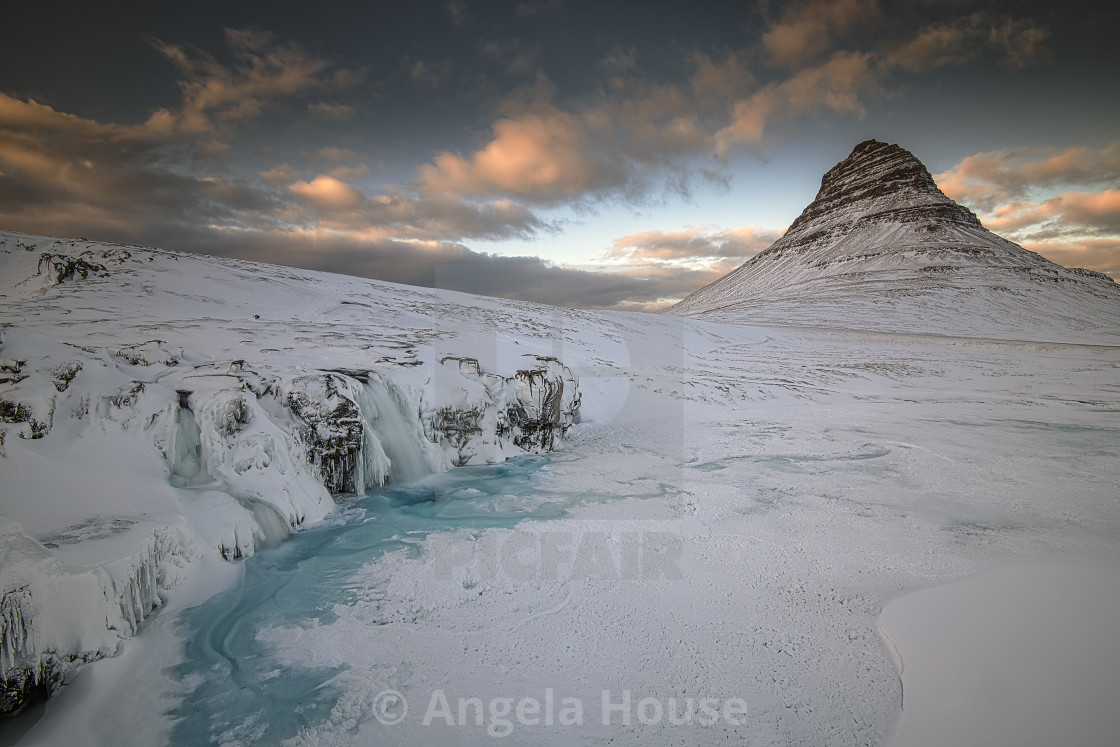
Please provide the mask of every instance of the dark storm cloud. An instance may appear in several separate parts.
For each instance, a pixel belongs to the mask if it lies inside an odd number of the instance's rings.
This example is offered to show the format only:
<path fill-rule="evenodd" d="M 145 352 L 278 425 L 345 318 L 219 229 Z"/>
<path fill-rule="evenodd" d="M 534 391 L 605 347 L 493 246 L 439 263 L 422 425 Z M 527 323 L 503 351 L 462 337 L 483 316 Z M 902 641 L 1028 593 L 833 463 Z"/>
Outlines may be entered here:
<path fill-rule="evenodd" d="M 208 228 L 168 234 L 161 243 L 188 251 L 300 267 L 426 287 L 432 287 L 581 308 L 655 309 L 666 305 L 666 300 L 684 296 L 689 290 L 717 279 L 720 274 L 682 268 L 661 270 L 650 273 L 606 272 L 557 267 L 535 257 L 504 257 L 477 252 L 454 242 L 407 242 L 389 239 L 363 240 L 326 231 L 287 231 L 227 232 Z"/>

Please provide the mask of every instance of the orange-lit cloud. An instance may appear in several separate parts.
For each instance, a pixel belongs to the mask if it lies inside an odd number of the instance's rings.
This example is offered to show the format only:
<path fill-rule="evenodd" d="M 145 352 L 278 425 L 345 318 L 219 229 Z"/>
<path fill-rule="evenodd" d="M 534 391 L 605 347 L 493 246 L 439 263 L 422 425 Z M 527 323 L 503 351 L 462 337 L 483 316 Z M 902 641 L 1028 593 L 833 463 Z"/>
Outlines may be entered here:
<path fill-rule="evenodd" d="M 287 189 L 293 194 L 318 207 L 333 210 L 351 210 L 360 206 L 366 201 L 363 194 L 352 186 L 333 177 L 325 175 L 319 175 L 310 182 L 300 181 L 291 184 Z"/>
<path fill-rule="evenodd" d="M 1097 193 L 1067 192 L 1052 198 L 1041 201 L 1012 202 L 998 206 L 984 217 L 985 226 L 994 231 L 1018 231 L 1027 227 L 1055 221 L 1067 226 L 1079 226 L 1101 231 L 1120 231 L 1120 190 L 1110 188 Z"/>
<path fill-rule="evenodd" d="M 552 107 L 543 107 L 516 118 L 499 119 L 492 127 L 493 137 L 487 145 L 469 157 L 446 152 L 436 155 L 434 163 L 420 167 L 418 180 L 422 190 L 429 194 L 450 194 L 480 197 L 495 194 L 506 194 L 542 202 L 554 202 L 607 186 L 621 184 L 625 177 L 621 166 L 597 151 L 577 116 Z"/>
<path fill-rule="evenodd" d="M 669 83 L 644 79 L 634 49 L 616 48 L 599 62 L 604 75 L 599 91 L 574 102 L 564 102 L 534 61 L 519 72 L 535 72 L 535 83 L 519 88 L 498 104 L 488 137 L 475 150 L 438 152 L 429 163 L 418 168 L 416 185 L 426 194 L 478 198 L 504 196 L 544 205 L 608 198 L 643 199 L 659 189 L 688 193 L 694 179 L 721 179 L 720 170 L 738 147 L 758 153 L 768 135 L 803 118 L 827 116 L 863 117 L 870 103 L 902 93 L 891 86 L 892 76 L 901 70 L 917 71 L 956 63 L 993 50 L 1009 66 L 1041 60 L 1048 32 L 1033 23 L 985 13 L 967 14 L 939 25 L 918 28 L 891 7 L 889 17 L 876 0 L 811 0 L 787 6 L 752 48 L 691 54 L 692 72 L 687 80 Z M 517 40 L 479 42 L 480 52 L 498 61 L 527 49 Z M 761 58 L 774 66 L 752 71 L 747 61 Z M 869 29 L 886 28 L 888 33 L 873 41 Z"/>
<path fill-rule="evenodd" d="M 669 231 L 656 230 L 627 235 L 614 241 L 605 256 L 615 259 L 621 259 L 634 264 L 686 261 L 693 263 L 709 263 L 731 259 L 736 264 L 741 263 L 770 246 L 782 233 L 774 229 L 755 227 L 744 227 L 737 229 L 725 229 L 710 227 L 688 227 Z"/>
<path fill-rule="evenodd" d="M 978 153 L 965 158 L 952 169 L 934 177 L 945 193 L 977 210 L 985 226 L 1061 264 L 1114 273 L 1120 271 L 1120 189 L 1113 185 L 1120 183 L 1120 140 L 1102 148 L 1076 147 L 1064 149 L 1004 150 Z M 1068 190 L 1055 194 L 1057 188 L 1067 186 L 1098 187 L 1094 189 Z"/>
<path fill-rule="evenodd" d="M 274 186 L 278 186 L 290 183 L 296 180 L 300 174 L 300 172 L 285 162 L 271 169 L 259 172 L 260 178 L 267 184 Z"/>
<path fill-rule="evenodd" d="M 820 65 L 807 68 L 780 82 L 769 84 L 734 105 L 730 123 L 715 134 L 719 153 L 726 154 L 733 145 L 754 145 L 761 140 L 771 122 L 800 115 L 825 113 L 863 115 L 867 99 L 884 95 L 882 82 L 886 72 L 869 53 L 851 52 L 837 52 Z"/>
<path fill-rule="evenodd" d="M 701 101 L 708 99 L 731 100 L 745 96 L 755 83 L 755 77 L 748 68 L 744 55 L 732 52 L 724 55 L 722 59 L 714 59 L 706 54 L 696 54 L 691 58 L 695 69 L 689 81 L 694 96 Z"/>
<path fill-rule="evenodd" d="M 1041 241 L 1023 241 L 1022 246 L 1038 253 L 1057 263 L 1068 267 L 1083 268 L 1109 274 L 1115 279 L 1120 278 L 1120 238 L 1107 237 L 1103 238 L 1082 237 L 1073 239 Z"/>
<path fill-rule="evenodd" d="M 882 17 L 877 0 L 812 0 L 808 2 L 791 4 L 787 6 L 780 21 L 762 35 L 762 44 L 772 64 L 793 68 L 800 68 L 817 62 L 836 50 L 836 41 L 857 28 L 866 29 L 877 25 Z"/>
<path fill-rule="evenodd" d="M 1103 148 L 1073 147 L 1065 149 L 1005 150 L 982 152 L 967 157 L 950 170 L 936 175 L 935 179 L 947 195 L 982 210 L 990 210 L 1003 203 L 1021 198 L 1033 189 L 1070 185 L 1113 183 L 1120 182 L 1120 141 L 1116 141 Z"/>

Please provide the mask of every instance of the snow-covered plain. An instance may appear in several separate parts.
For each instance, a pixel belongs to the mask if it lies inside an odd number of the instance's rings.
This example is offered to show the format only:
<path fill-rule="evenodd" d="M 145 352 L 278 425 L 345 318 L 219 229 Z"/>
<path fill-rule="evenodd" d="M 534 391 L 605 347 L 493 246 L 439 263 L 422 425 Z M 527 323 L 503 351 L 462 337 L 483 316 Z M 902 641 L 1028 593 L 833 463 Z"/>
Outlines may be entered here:
<path fill-rule="evenodd" d="M 785 328 L 651 315 L 583 312 L 192 255 L 0 233 L 3 396 L 13 403 L 0 458 L 4 594 L 25 588 L 60 607 L 36 606 L 35 644 L 112 657 L 65 671 L 70 682 L 41 710 L 0 727 L 23 744 L 348 744 L 485 743 L 507 732 L 514 743 L 885 745 L 918 695 L 906 691 L 907 634 L 879 612 L 895 598 L 1005 566 L 1082 564 L 1111 579 L 1120 571 L 1120 360 L 1115 329 L 1084 331 L 1071 342 L 1031 340 L 1026 322 L 1012 340 L 979 324 L 966 335 L 843 329 L 840 317 Z M 528 367 L 579 378 L 579 417 L 550 455 L 515 459 L 506 472 L 471 465 L 425 479 L 429 498 L 330 495 L 321 478 L 339 471 L 307 463 L 286 392 L 329 371 L 366 380 L 352 398 L 396 396 L 404 423 L 366 422 L 374 440 L 392 432 L 434 473 L 459 460 L 480 465 L 524 452 L 506 437 L 454 439 L 453 415 L 516 396 L 516 372 Z M 1109 724 L 1119 697 L 1073 675 L 1059 695 L 1081 719 Z M 365 445 L 349 489 L 402 484 L 389 445 L 378 455 Z M 104 268 L 53 281 L 43 253 L 80 258 Z M 1105 626 L 1052 627 L 1032 641 L 1098 633 L 1100 648 L 1114 646 Z M 986 596 L 956 614 L 985 616 Z M 444 408 L 443 431 L 419 433 Z"/>

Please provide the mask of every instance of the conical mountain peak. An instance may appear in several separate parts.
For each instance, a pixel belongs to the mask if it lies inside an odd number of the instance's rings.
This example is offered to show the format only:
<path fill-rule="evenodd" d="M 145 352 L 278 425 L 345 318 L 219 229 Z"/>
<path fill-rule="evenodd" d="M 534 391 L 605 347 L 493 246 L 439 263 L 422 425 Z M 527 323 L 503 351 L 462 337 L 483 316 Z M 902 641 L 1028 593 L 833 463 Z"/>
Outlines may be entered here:
<path fill-rule="evenodd" d="M 824 220 L 831 222 L 873 217 L 894 218 L 910 221 L 932 220 L 979 226 L 979 221 L 972 212 L 951 200 L 940 191 L 926 167 L 908 151 L 896 145 L 869 139 L 857 145 L 848 157 L 829 170 L 822 179 L 821 187 L 815 199 L 788 229 L 794 233 Z"/>
<path fill-rule="evenodd" d="M 819 193 L 777 242 L 728 275 L 695 292 L 670 309 L 668 313 L 729 321 L 965 334 L 1035 336 L 1039 327 L 1048 326 L 1061 337 L 1120 324 L 1120 286 L 1099 273 L 1064 268 L 986 230 L 972 212 L 945 196 L 926 168 L 914 155 L 896 145 L 870 140 L 861 143 L 823 176 Z"/>

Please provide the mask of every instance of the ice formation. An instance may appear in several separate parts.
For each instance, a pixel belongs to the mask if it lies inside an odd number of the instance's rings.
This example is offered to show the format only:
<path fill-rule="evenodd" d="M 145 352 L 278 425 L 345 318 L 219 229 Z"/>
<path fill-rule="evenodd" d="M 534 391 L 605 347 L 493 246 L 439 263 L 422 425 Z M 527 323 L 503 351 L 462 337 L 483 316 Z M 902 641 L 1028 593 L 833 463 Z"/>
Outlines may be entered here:
<path fill-rule="evenodd" d="M 458 465 L 498 462 L 514 454 L 551 450 L 577 418 L 580 401 L 576 376 L 556 358 L 529 356 L 506 375 L 484 371 L 477 361 L 458 357 L 406 366 L 375 359 L 359 367 L 349 354 L 332 370 L 329 352 L 297 365 L 275 364 L 268 348 L 235 359 L 207 346 L 206 337 L 172 341 L 150 336 L 130 343 L 113 332 L 101 340 L 59 340 L 48 331 L 9 326 L 0 342 L 0 454 L 23 448 L 52 460 L 75 460 L 69 467 L 71 489 L 79 493 L 92 477 L 80 466 L 85 459 L 159 480 L 146 536 L 137 527 L 123 527 L 117 543 L 93 562 L 70 565 L 40 541 L 60 518 L 78 526 L 101 509 L 78 500 L 55 515 L 38 514 L 41 526 L 31 533 L 12 521 L 5 525 L 0 577 L 3 699 L 0 712 L 10 712 L 56 685 L 75 664 L 108 655 L 158 606 L 171 578 L 164 567 L 206 551 L 234 561 L 280 541 L 307 521 L 319 521 L 337 506 L 333 497 L 414 479 Z M 119 246 L 75 253 L 42 252 L 33 268 L 24 252 L 34 239 L 5 234 L 5 277 L 11 281 L 8 300 L 37 299 L 144 271 L 148 262 L 177 263 L 178 255 L 150 252 L 142 264 Z M 5 504 L 35 503 L 36 480 L 5 485 Z M 111 477 L 100 485 L 102 492 L 116 490 Z M 146 498 L 129 496 L 133 512 Z M 81 621 L 78 630 L 64 626 L 66 620 Z"/>

